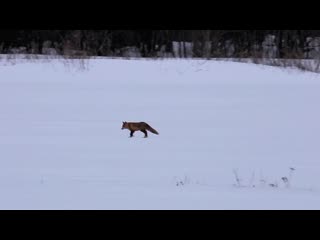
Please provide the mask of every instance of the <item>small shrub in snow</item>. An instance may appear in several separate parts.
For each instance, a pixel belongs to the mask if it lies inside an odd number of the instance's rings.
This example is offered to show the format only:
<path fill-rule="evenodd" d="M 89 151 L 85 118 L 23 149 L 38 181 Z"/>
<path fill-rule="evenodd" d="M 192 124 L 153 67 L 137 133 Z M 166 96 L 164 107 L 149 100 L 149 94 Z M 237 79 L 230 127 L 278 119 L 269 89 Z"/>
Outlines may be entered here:
<path fill-rule="evenodd" d="M 256 185 L 254 182 L 255 177 L 255 173 L 253 172 L 249 181 L 248 180 L 248 184 L 244 184 L 240 177 L 239 176 L 238 171 L 237 169 L 233 169 L 233 173 L 235 178 L 236 184 L 234 184 L 234 186 L 241 187 L 256 187 Z M 267 186 L 269 187 L 276 188 L 280 187 L 277 180 L 271 181 L 267 181 L 265 177 L 261 176 L 260 179 L 260 186 L 263 187 Z M 288 177 L 286 176 L 284 176 L 280 178 L 283 183 L 284 183 L 286 188 L 289 188 L 291 185 L 291 183 L 293 172 L 295 169 L 291 167 L 290 169 L 289 167 L 289 172 Z"/>
<path fill-rule="evenodd" d="M 189 177 L 186 176 L 182 179 L 175 179 L 175 185 L 178 186 L 183 186 L 191 183 L 191 181 Z"/>
<path fill-rule="evenodd" d="M 269 184 L 270 187 L 277 188 L 278 186 L 277 182 Z"/>
<path fill-rule="evenodd" d="M 238 171 L 237 169 L 233 169 L 234 176 L 236 181 L 236 186 L 239 186 L 240 188 L 241 184 L 241 179 L 239 178 Z"/>
<path fill-rule="evenodd" d="M 289 176 L 287 177 L 282 177 L 281 180 L 282 180 L 288 189 L 290 186 L 290 181 L 291 183 L 293 173 L 295 170 L 294 168 L 290 167 L 289 170 L 290 170 L 289 172 Z"/>

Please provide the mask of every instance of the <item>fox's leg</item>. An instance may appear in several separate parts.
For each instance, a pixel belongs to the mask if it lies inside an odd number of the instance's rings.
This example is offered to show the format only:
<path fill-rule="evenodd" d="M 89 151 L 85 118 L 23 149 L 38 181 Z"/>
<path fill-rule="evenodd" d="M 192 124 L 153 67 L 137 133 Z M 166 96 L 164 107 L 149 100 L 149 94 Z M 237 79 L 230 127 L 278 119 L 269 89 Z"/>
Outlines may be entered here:
<path fill-rule="evenodd" d="M 148 136 L 147 131 L 145 130 L 139 130 L 145 134 L 145 136 L 143 137 L 147 138 Z"/>
<path fill-rule="evenodd" d="M 130 137 L 133 137 L 134 131 L 130 131 Z"/>

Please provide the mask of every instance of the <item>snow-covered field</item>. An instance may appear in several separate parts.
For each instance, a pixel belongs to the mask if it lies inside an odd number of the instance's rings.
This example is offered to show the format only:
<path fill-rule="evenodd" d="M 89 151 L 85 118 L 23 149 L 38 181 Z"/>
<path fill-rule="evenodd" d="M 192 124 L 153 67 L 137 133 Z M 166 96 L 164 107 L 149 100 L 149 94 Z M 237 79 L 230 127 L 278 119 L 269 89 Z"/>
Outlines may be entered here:
<path fill-rule="evenodd" d="M 82 71 L 67 66 L 60 60 L 44 61 L 40 59 L 29 62 L 24 60 L 14 65 L 0 63 L 0 209 L 320 209 L 320 75 L 243 63 L 196 60 L 142 60 L 96 59 L 88 60 L 88 69 Z M 137 131 L 134 138 L 129 138 L 129 130 L 121 130 L 122 121 L 145 121 L 159 131 L 160 135 L 149 134 L 149 138 L 143 138 L 143 133 Z"/>

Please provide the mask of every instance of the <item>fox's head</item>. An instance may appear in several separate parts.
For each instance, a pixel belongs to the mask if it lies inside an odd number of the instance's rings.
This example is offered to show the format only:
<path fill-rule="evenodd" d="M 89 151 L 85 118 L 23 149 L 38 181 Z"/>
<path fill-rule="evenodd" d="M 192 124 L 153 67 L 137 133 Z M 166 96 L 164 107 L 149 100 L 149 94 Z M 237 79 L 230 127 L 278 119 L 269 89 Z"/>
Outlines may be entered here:
<path fill-rule="evenodd" d="M 128 128 L 128 123 L 127 122 L 123 122 L 121 130 L 122 128 L 122 130 Z"/>

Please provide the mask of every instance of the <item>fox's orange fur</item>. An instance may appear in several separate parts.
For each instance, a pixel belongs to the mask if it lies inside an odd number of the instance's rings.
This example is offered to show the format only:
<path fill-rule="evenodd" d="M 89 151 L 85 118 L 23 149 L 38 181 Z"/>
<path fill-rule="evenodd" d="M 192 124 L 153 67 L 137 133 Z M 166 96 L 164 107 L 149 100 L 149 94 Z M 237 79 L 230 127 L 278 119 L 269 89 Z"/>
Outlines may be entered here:
<path fill-rule="evenodd" d="M 159 133 L 149 125 L 147 123 L 143 122 L 123 122 L 122 129 L 126 129 L 130 130 L 130 137 L 133 137 L 133 133 L 136 131 L 140 131 L 144 133 L 146 138 L 148 137 L 147 130 L 153 133 L 158 135 Z"/>

